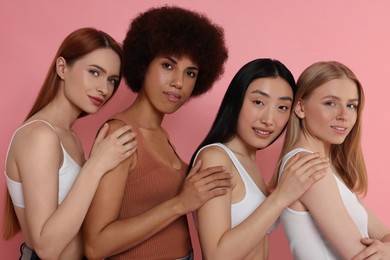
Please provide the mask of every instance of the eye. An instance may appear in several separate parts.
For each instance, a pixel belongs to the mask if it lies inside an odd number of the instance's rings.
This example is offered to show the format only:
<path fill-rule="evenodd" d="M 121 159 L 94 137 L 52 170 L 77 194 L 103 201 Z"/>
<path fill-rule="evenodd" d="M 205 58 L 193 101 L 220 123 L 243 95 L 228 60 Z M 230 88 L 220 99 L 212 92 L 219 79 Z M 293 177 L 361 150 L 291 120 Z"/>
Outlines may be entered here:
<path fill-rule="evenodd" d="M 260 100 L 255 100 L 252 102 L 256 105 L 263 105 L 264 103 Z"/>
<path fill-rule="evenodd" d="M 290 108 L 287 106 L 279 106 L 278 109 L 284 111 L 288 111 Z"/>
<path fill-rule="evenodd" d="M 186 74 L 191 77 L 194 78 L 198 77 L 197 76 L 197 73 L 193 71 L 187 71 L 187 73 Z"/>
<path fill-rule="evenodd" d="M 119 80 L 115 78 L 109 78 L 108 80 L 110 85 L 114 87 L 117 87 L 119 84 Z"/>
<path fill-rule="evenodd" d="M 173 69 L 173 68 L 172 64 L 165 62 L 163 64 L 162 62 L 162 67 L 166 69 Z"/>
<path fill-rule="evenodd" d="M 90 69 L 89 72 L 91 74 L 94 76 L 98 77 L 100 74 L 100 72 L 94 69 Z"/>
<path fill-rule="evenodd" d="M 326 101 L 324 104 L 327 106 L 335 106 L 335 103 L 332 101 Z"/>
<path fill-rule="evenodd" d="M 357 110 L 358 109 L 358 105 L 356 104 L 347 104 L 347 107 L 353 110 Z"/>

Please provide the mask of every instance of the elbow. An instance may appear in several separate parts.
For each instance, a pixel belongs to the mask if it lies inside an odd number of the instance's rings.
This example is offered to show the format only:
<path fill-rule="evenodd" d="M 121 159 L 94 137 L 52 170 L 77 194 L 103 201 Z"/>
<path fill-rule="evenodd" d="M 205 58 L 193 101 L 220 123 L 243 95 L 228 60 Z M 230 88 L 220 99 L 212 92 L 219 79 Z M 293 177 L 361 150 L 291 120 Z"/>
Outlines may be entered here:
<path fill-rule="evenodd" d="M 105 256 L 101 254 L 103 253 L 99 251 L 99 247 L 90 242 L 91 241 L 85 240 L 84 243 L 84 253 L 87 259 L 91 260 L 100 259 L 104 259 Z"/>
<path fill-rule="evenodd" d="M 34 250 L 41 260 L 42 259 L 59 259 L 61 254 L 61 251 L 53 247 L 49 246 L 45 245 L 47 246 L 36 246 L 35 245 Z"/>

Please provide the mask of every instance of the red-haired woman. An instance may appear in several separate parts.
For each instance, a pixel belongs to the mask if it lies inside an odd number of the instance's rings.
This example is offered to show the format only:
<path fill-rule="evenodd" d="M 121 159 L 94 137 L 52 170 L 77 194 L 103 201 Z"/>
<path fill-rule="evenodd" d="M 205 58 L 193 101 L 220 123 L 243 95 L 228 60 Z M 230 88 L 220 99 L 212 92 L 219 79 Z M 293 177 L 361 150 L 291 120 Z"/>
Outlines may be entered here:
<path fill-rule="evenodd" d="M 8 190 L 5 212 L 5 220 L 4 238 L 9 239 L 21 229 L 26 242 L 21 246 L 21 259 L 81 259 L 83 255 L 82 239 L 79 231 L 102 176 L 132 154 L 136 150 L 135 134 L 131 132 L 130 126 L 123 126 L 107 136 L 108 125 L 104 125 L 98 135 L 91 151 L 89 159 L 85 161 L 84 153 L 78 137 L 72 130 L 72 125 L 81 116 L 97 112 L 102 105 L 113 95 L 120 83 L 122 62 L 122 50 L 116 41 L 106 33 L 92 28 L 82 28 L 71 33 L 62 43 L 57 52 L 38 96 L 23 125 L 16 130 L 12 138 L 7 154 L 5 174 Z"/>

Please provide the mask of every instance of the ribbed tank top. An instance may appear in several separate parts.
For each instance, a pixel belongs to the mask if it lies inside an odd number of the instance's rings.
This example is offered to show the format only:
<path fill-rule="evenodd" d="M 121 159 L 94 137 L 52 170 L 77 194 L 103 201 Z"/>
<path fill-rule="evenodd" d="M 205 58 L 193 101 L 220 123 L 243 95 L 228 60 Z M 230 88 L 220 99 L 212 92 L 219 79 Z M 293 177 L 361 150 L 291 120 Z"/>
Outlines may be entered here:
<path fill-rule="evenodd" d="M 187 173 L 188 165 L 180 159 L 182 167 L 179 171 L 163 163 L 154 153 L 148 145 L 142 135 L 138 126 L 125 118 L 116 116 L 115 118 L 124 122 L 132 126 L 132 130 L 137 133 L 137 160 L 134 168 L 129 173 L 119 218 L 123 219 L 136 216 L 178 195 Z M 186 216 L 182 216 L 173 222 L 168 226 L 142 243 L 122 253 L 109 258 L 117 260 L 138 259 L 176 259 L 186 256 L 192 248 L 188 225 Z"/>

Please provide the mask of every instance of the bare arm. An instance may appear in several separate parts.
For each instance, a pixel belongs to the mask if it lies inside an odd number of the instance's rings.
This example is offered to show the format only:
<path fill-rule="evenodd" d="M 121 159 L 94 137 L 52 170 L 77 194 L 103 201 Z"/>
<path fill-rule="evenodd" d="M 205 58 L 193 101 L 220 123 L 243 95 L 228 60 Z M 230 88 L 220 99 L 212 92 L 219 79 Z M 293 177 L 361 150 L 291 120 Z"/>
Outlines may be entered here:
<path fill-rule="evenodd" d="M 332 245 L 342 257 L 344 259 L 350 259 L 366 247 L 360 243 L 361 235 L 358 229 L 344 206 L 336 181 L 335 177 L 331 171 L 317 182 L 301 197 L 300 201 L 303 203 L 310 213 L 321 231 Z"/>
<path fill-rule="evenodd" d="M 365 205 L 361 201 L 361 203 L 365 208 L 368 214 L 368 220 L 369 238 L 363 238 L 361 241 L 363 245 L 368 247 L 354 257 L 353 260 L 372 259 L 372 260 L 377 259 L 390 259 L 390 231 L 388 227 Z"/>
<path fill-rule="evenodd" d="M 86 254 L 89 259 L 101 259 L 127 250 L 135 246 L 148 239 L 178 218 L 200 207 L 204 202 L 213 197 L 226 193 L 226 188 L 230 187 L 230 174 L 226 172 L 223 167 L 217 167 L 211 168 L 198 172 L 200 167 L 201 163 L 196 164 L 186 179 L 179 195 L 158 205 L 139 215 L 130 218 L 122 219 L 118 219 L 130 167 L 135 161 L 137 157 L 133 156 L 128 159 L 103 177 L 86 218 L 83 228 L 86 246 Z M 118 122 L 114 121 L 110 123 L 113 129 L 117 126 Z M 223 189 L 214 189 L 218 187 Z"/>
<path fill-rule="evenodd" d="M 123 151 L 122 143 L 131 137 L 124 135 L 121 139 L 113 141 L 105 137 L 106 130 L 102 131 L 97 140 L 94 155 L 81 169 L 80 173 L 62 204 L 58 205 L 58 171 L 62 162 L 62 151 L 58 137 L 47 125 L 39 124 L 33 124 L 28 132 L 22 132 L 16 144 L 16 161 L 22 183 L 25 200 L 25 211 L 28 230 L 34 249 L 41 258 L 48 259 L 58 258 L 62 252 L 78 232 L 101 177 L 109 167 L 129 155 L 128 151 Z M 105 164 L 106 160 L 111 160 L 110 166 Z M 122 129 L 115 134 L 120 134 L 125 131 Z"/>
<path fill-rule="evenodd" d="M 323 176 L 323 169 L 328 166 L 327 162 L 317 157 L 319 156 L 314 154 L 309 157 L 296 159 L 287 167 L 278 187 L 251 215 L 236 227 L 231 228 L 231 198 L 232 194 L 230 191 L 225 195 L 211 199 L 207 202 L 197 211 L 199 235 L 203 252 L 205 259 L 243 259 L 263 240 L 269 229 L 274 223 L 284 208 L 291 203 L 294 199 L 298 199 L 307 188 L 319 178 Z M 199 158 L 204 161 L 203 167 L 207 167 L 215 165 L 224 165 L 227 167 L 234 167 L 231 162 L 229 157 L 222 151 L 217 148 L 207 148 L 199 154 Z"/>

